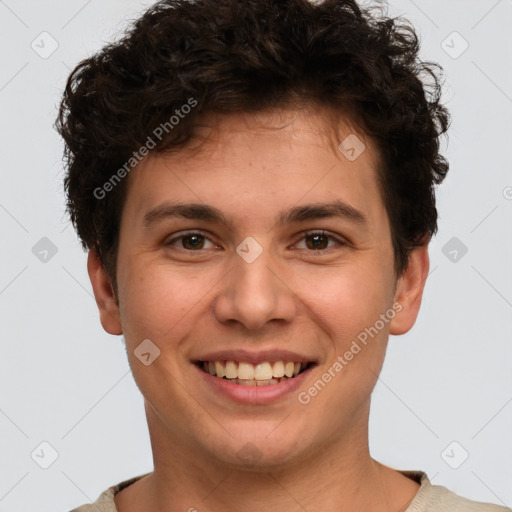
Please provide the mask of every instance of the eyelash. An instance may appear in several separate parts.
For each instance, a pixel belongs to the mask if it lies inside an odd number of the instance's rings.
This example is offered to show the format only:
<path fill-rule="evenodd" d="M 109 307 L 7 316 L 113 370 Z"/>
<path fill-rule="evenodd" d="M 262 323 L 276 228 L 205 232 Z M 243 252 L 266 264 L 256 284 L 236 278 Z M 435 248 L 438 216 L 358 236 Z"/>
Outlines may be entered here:
<path fill-rule="evenodd" d="M 339 247 L 348 245 L 346 242 L 339 238 L 322 230 L 313 231 L 308 231 L 300 235 L 301 236 L 294 245 L 308 237 L 315 236 L 324 236 L 331 240 L 335 241 Z M 200 232 L 194 231 L 189 231 L 175 237 L 165 244 L 167 246 L 172 246 L 177 241 L 194 235 L 198 235 L 206 240 L 208 240 L 213 243 L 208 237 L 204 235 Z M 308 252 L 318 254 L 325 253 L 335 248 L 336 247 L 329 247 L 324 249 L 304 249 Z M 194 250 L 190 250 L 182 247 L 178 249 L 188 252 L 201 252 L 202 249 Z"/>

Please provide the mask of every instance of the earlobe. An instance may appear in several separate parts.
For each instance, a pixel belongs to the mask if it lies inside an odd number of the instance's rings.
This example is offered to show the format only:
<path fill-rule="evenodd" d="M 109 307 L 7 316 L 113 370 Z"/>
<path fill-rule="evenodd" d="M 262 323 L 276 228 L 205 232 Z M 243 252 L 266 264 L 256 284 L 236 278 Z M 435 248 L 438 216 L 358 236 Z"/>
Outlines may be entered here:
<path fill-rule="evenodd" d="M 107 274 L 96 250 L 90 249 L 88 256 L 87 267 L 89 276 L 100 315 L 100 321 L 105 331 L 114 335 L 119 335 L 123 333 L 120 318 L 119 309 L 115 293 L 110 278 Z"/>
<path fill-rule="evenodd" d="M 429 266 L 428 243 L 425 244 L 411 251 L 407 268 L 398 280 L 395 295 L 395 303 L 401 306 L 397 314 L 390 323 L 390 334 L 397 335 L 404 334 L 412 328 L 418 315 L 426 279 L 428 274 Z"/>

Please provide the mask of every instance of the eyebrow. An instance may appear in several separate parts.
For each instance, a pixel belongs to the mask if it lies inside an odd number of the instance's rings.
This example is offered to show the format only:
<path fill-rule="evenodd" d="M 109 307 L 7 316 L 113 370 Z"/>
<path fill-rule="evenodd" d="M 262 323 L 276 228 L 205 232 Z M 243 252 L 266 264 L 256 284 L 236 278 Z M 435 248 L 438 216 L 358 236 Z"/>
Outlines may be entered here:
<path fill-rule="evenodd" d="M 327 218 L 341 218 L 363 226 L 367 224 L 367 220 L 364 214 L 357 209 L 341 201 L 337 200 L 329 203 L 315 203 L 292 207 L 291 209 L 280 212 L 278 216 L 277 225 L 282 226 L 288 224 L 306 222 L 306 221 Z M 143 227 L 148 228 L 157 223 L 166 219 L 176 217 L 198 220 L 205 220 L 219 223 L 229 227 L 233 225 L 220 210 L 212 206 L 199 203 L 165 203 L 151 210 L 144 215 L 143 222 Z"/>

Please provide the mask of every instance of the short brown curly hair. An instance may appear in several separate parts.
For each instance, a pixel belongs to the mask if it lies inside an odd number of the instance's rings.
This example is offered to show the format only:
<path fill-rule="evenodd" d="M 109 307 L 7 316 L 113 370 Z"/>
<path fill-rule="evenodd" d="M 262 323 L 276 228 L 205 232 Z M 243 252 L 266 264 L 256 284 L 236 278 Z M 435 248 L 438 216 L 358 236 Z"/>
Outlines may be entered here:
<path fill-rule="evenodd" d="M 197 103 L 172 129 L 165 130 L 154 152 L 184 147 L 194 133 L 194 125 L 203 113 L 253 112 L 283 106 L 294 96 L 306 102 L 353 112 L 360 130 L 368 135 L 376 146 L 380 157 L 378 180 L 390 222 L 397 276 L 407 267 L 409 251 L 429 241 L 438 229 L 434 187 L 443 180 L 448 170 L 448 162 L 439 152 L 440 137 L 449 127 L 449 113 L 441 103 L 440 65 L 419 60 L 419 40 L 414 30 L 404 18 L 388 18 L 382 3 L 363 9 L 354 0 L 327 0 L 319 2 L 299 0 L 162 0 L 150 8 L 132 24 L 123 37 L 78 64 L 68 79 L 56 125 L 65 142 L 67 209 L 84 247 L 97 249 L 106 270 L 114 282 L 120 221 L 126 190 L 126 178 L 98 197 L 98 191 L 146 142 L 149 135 L 192 99 Z"/>

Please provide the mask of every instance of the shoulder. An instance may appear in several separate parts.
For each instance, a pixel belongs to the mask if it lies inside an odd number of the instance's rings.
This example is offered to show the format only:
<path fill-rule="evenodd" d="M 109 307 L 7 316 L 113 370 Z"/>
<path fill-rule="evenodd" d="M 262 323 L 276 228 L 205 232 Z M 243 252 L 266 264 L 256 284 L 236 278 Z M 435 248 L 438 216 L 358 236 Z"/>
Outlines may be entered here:
<path fill-rule="evenodd" d="M 137 481 L 152 473 L 147 473 L 142 475 L 128 479 L 110 487 L 101 493 L 94 503 L 85 504 L 71 510 L 70 512 L 118 512 L 114 499 L 115 495 L 123 489 L 131 485 Z"/>
<path fill-rule="evenodd" d="M 417 494 L 405 512 L 512 512 L 512 509 L 493 504 L 474 501 L 460 496 L 443 486 L 431 484 L 426 474 L 419 471 L 401 471 L 402 474 L 417 481 L 421 484 Z"/>
<path fill-rule="evenodd" d="M 442 486 L 432 486 L 431 497 L 431 504 L 432 512 L 439 510 L 439 511 L 468 512 L 511 512 L 511 509 L 499 505 L 475 501 L 462 497 Z"/>

